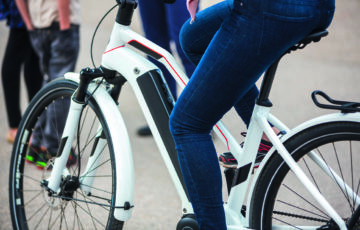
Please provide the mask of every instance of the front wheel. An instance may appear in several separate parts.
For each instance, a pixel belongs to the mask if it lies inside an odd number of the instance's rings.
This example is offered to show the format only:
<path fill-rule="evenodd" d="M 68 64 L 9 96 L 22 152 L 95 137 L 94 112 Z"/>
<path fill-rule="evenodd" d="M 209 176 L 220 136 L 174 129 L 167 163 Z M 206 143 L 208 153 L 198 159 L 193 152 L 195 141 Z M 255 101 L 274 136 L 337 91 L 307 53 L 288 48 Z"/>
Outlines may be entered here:
<path fill-rule="evenodd" d="M 324 197 L 347 224 L 360 204 L 360 124 L 355 122 L 332 122 L 308 128 L 287 141 L 285 147 L 308 177 Z M 262 172 L 256 185 L 251 203 L 250 224 L 251 229 L 333 229 L 339 229 L 335 223 L 304 187 L 280 156 L 275 152 Z M 357 216 L 354 226 L 350 229 L 360 229 L 360 222 Z"/>
<path fill-rule="evenodd" d="M 116 168 L 113 147 L 107 122 L 93 97 L 87 97 L 88 101 L 83 107 L 78 129 L 75 135 L 67 165 L 68 175 L 62 177 L 61 191 L 54 196 L 47 192 L 42 183 L 43 180 L 49 178 L 51 172 L 53 161 L 56 156 L 68 112 L 71 97 L 77 88 L 77 83 L 64 79 L 58 79 L 45 86 L 32 100 L 25 113 L 18 129 L 18 134 L 14 144 L 10 163 L 9 192 L 11 217 L 14 229 L 106 229 L 115 230 L 122 229 L 123 223 L 114 218 L 116 186 Z M 87 167 L 91 168 L 84 173 Z M 93 157 L 91 162 L 89 157 Z"/>

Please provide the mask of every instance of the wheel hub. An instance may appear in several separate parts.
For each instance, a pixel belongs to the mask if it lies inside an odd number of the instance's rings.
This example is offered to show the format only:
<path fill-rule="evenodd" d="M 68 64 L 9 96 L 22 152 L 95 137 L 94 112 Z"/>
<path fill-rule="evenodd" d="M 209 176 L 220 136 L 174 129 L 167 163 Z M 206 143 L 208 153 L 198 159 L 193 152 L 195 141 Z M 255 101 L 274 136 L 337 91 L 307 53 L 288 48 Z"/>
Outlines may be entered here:
<path fill-rule="evenodd" d="M 61 198 L 62 199 L 67 201 L 72 200 L 74 192 L 80 187 L 80 183 L 78 177 L 69 175 L 65 178 L 64 178 L 60 184 L 60 191 L 59 195 Z"/>

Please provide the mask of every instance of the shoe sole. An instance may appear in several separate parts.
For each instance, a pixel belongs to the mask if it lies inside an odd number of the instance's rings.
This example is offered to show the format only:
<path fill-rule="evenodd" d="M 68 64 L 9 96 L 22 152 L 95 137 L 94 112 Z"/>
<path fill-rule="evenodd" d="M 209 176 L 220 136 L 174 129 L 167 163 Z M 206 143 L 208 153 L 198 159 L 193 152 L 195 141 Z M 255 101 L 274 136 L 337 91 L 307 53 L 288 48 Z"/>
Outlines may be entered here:
<path fill-rule="evenodd" d="M 236 169 L 238 165 L 232 165 L 226 164 L 222 162 L 219 162 L 222 167 L 230 169 Z M 261 163 L 255 163 L 253 167 L 255 169 L 259 168 L 260 164 Z"/>
<path fill-rule="evenodd" d="M 236 164 L 237 165 L 233 164 L 227 164 L 223 162 L 220 162 L 220 165 L 225 168 L 232 169 L 236 169 L 238 165 Z"/>

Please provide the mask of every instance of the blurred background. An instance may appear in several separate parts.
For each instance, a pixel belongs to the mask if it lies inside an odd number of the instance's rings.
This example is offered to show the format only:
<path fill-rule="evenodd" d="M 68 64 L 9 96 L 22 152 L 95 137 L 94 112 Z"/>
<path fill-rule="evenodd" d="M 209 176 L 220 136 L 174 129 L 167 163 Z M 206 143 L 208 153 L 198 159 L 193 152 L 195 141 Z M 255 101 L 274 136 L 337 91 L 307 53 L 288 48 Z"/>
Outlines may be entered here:
<path fill-rule="evenodd" d="M 334 20 L 329 30 L 330 34 L 319 43 L 313 44 L 282 59 L 279 67 L 270 98 L 274 105 L 272 112 L 291 128 L 313 117 L 332 112 L 317 108 L 311 101 L 310 95 L 313 90 L 320 89 L 332 97 L 341 100 L 360 101 L 360 8 L 360 0 L 338 0 Z M 132 229 L 174 229 L 181 215 L 181 204 L 152 137 L 141 138 L 136 135 L 136 130 L 146 122 L 130 88 L 126 85 L 120 97 L 120 109 L 125 119 L 133 146 L 135 169 L 135 207 L 131 221 Z M 6 140 L 6 133 L 8 128 L 3 95 L 2 83 L 0 82 L 0 152 L 0 230 L 12 229 L 8 206 L 8 172 L 12 146 Z M 97 24 L 106 11 L 114 5 L 116 1 L 81 0 L 81 44 L 80 53 L 77 65 L 77 71 L 84 67 L 91 66 L 90 51 L 91 38 Z M 107 43 L 115 17 L 115 10 L 104 21 L 97 33 L 94 42 L 93 52 L 96 65 L 100 65 L 101 57 Z M 230 111 L 225 117 L 225 123 L 239 140 L 243 141 L 240 133 L 246 129 L 234 111 Z M 8 29 L 2 20 L 0 26 L 0 69 L 8 35 Z M 140 18 L 137 12 L 133 21 L 132 28 L 139 33 L 143 35 Z M 22 85 L 22 106 L 24 110 L 27 105 L 26 90 Z M 204 8 L 219 2 L 213 0 L 203 0 L 200 8 Z M 225 150 L 224 146 L 216 138 L 215 140 L 219 153 Z"/>

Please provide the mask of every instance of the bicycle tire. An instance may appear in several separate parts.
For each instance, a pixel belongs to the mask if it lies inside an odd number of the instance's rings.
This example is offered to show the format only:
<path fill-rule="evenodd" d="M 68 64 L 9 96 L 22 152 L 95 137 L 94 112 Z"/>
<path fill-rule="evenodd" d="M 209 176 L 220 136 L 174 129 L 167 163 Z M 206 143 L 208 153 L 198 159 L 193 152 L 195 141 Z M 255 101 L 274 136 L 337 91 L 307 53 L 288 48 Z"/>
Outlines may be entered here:
<path fill-rule="evenodd" d="M 291 138 L 284 144 L 286 148 L 311 181 L 330 204 L 339 214 L 346 224 L 359 205 L 359 199 L 360 174 L 357 166 L 360 164 L 360 154 L 354 154 L 360 152 L 360 124 L 355 122 L 332 122 L 308 128 Z M 249 227 L 252 229 L 278 229 L 275 227 L 284 227 L 280 229 L 338 229 L 337 226 L 309 193 L 295 176 L 283 160 L 280 155 L 275 152 L 262 172 L 257 182 L 251 202 L 251 207 L 249 215 Z M 327 174 L 316 165 L 309 156 L 311 151 L 319 156 L 326 164 L 326 170 L 330 167 L 333 171 Z M 334 180 L 335 173 L 348 185 L 350 189 L 340 189 L 344 184 Z M 360 229 L 359 220 L 353 229 Z M 355 191 L 351 195 L 350 190 Z"/>
<path fill-rule="evenodd" d="M 79 127 L 74 139 L 73 148 L 78 160 L 68 167 L 68 171 L 79 183 L 76 189 L 70 190 L 62 197 L 50 197 L 40 183 L 44 178 L 48 178 L 51 171 L 51 159 L 39 159 L 40 154 L 32 154 L 32 158 L 28 158 L 30 149 L 34 149 L 33 142 L 29 143 L 36 130 L 43 135 L 49 128 L 51 132 L 59 132 L 57 142 L 61 137 L 61 130 L 50 118 L 46 129 L 39 129 L 39 119 L 43 113 L 61 109 L 63 115 L 67 114 L 67 105 L 70 101 L 70 96 L 74 93 L 78 86 L 75 82 L 61 78 L 50 83 L 40 90 L 31 102 L 25 112 L 18 129 L 18 134 L 15 140 L 10 163 L 9 186 L 9 195 L 11 218 L 14 229 L 98 229 L 120 230 L 123 228 L 124 222 L 114 219 L 116 187 L 116 168 L 113 147 L 107 123 L 95 100 L 88 95 L 88 102 L 84 105 Z M 79 187 L 82 181 L 77 178 L 84 178 L 91 174 L 79 176 L 79 167 L 82 173 L 86 167 L 86 163 L 92 151 L 98 144 L 96 136 L 99 136 L 99 123 L 102 128 L 101 138 L 107 142 L 99 155 L 99 162 L 92 186 L 90 194 L 85 194 Z M 37 162 L 48 160 L 42 169 Z M 33 158 L 37 159 L 35 168 Z M 59 108 L 60 104 L 65 107 Z"/>

